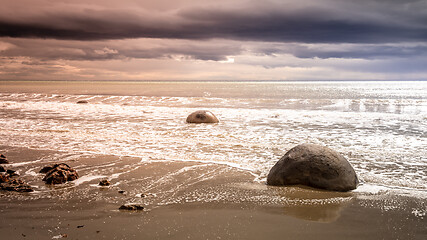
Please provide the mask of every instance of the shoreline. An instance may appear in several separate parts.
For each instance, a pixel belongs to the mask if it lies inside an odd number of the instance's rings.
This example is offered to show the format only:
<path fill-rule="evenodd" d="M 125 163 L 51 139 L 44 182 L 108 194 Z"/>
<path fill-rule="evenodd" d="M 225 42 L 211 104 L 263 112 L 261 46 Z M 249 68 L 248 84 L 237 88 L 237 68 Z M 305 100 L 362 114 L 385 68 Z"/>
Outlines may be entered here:
<path fill-rule="evenodd" d="M 14 166 L 23 178 L 37 188 L 35 193 L 0 192 L 0 234 L 11 239 L 54 239 L 66 236 L 71 239 L 142 239 L 254 239 L 267 238 L 274 239 L 286 237 L 293 239 L 422 239 L 427 236 L 426 219 L 427 204 L 424 200 L 408 196 L 400 196 L 387 191 L 374 194 L 364 194 L 355 192 L 339 193 L 299 187 L 273 187 L 254 182 L 250 173 L 221 165 L 191 162 L 159 162 L 145 163 L 136 158 L 99 155 L 87 156 L 68 155 L 67 162 L 78 170 L 80 178 L 73 182 L 55 186 L 44 185 L 39 175 L 31 173 L 49 161 L 58 161 L 67 154 L 50 151 L 42 151 L 1 146 L 0 151 L 6 152 L 12 163 L 24 162 L 39 159 L 43 161 Z M 119 211 L 119 206 L 126 203 L 138 203 L 146 208 L 142 211 Z M 98 187 L 98 181 L 104 178 L 111 179 L 112 185 L 108 187 Z M 119 190 L 125 191 L 122 195 Z"/>

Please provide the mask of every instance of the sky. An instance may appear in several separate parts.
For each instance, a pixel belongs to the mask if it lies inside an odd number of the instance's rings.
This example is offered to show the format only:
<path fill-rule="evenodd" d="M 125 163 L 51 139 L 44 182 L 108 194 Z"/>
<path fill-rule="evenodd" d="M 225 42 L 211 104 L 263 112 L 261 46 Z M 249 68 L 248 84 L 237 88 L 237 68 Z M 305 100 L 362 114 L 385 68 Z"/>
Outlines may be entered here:
<path fill-rule="evenodd" d="M 3 0 L 0 6 L 0 80 L 427 80 L 427 0 L 266 0 L 262 1 L 234 0 L 90 0 Z"/>

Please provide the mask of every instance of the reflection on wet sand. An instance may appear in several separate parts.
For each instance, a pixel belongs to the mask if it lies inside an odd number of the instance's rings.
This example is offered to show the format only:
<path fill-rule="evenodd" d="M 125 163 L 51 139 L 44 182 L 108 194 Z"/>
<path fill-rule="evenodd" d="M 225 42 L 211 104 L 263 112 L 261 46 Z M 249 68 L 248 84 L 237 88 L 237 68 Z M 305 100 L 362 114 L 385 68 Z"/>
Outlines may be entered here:
<path fill-rule="evenodd" d="M 343 209 L 354 199 L 353 193 L 332 192 L 320 190 L 303 186 L 289 186 L 285 187 L 267 187 L 274 192 L 274 194 L 286 199 L 287 199 L 286 203 L 279 209 L 275 208 L 275 211 L 300 219 L 328 223 L 336 221 L 340 216 Z"/>

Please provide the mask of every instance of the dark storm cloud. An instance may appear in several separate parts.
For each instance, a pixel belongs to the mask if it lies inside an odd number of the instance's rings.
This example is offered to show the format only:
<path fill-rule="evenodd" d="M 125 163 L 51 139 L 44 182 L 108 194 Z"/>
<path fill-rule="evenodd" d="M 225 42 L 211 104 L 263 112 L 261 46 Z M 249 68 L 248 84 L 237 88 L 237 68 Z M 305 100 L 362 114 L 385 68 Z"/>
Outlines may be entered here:
<path fill-rule="evenodd" d="M 148 11 L 140 12 L 136 11 L 130 12 L 118 9 L 97 9 L 81 11 L 61 9 L 56 12 L 45 11 L 35 15 L 23 16 L 19 18 L 4 16 L 0 18 L 0 36 L 4 37 L 25 38 L 45 38 L 75 40 L 96 40 L 142 38 L 187 39 L 203 39 L 220 38 L 240 40 L 284 42 L 319 43 L 372 43 L 395 42 L 422 42 L 427 40 L 427 27 L 425 23 L 427 19 L 425 11 L 417 10 L 418 2 L 382 1 L 373 2 L 363 1 L 352 4 L 343 4 L 339 1 L 324 1 L 331 6 L 312 6 L 289 10 L 285 4 L 267 2 L 263 5 L 232 7 L 191 7 L 183 7 L 179 11 L 159 12 L 152 13 Z"/>
<path fill-rule="evenodd" d="M 352 49 L 344 50 L 339 50 L 339 47 L 335 50 L 323 51 L 315 51 L 308 49 L 297 51 L 295 51 L 293 55 L 300 58 L 313 58 L 315 57 L 324 59 L 331 58 L 352 58 L 369 59 L 392 58 L 401 58 L 418 56 L 427 55 L 427 46 L 417 46 L 411 47 L 399 46 L 401 47 L 393 46 L 361 46 Z"/>
<path fill-rule="evenodd" d="M 335 58 L 348 58 L 371 59 L 403 58 L 421 56 L 427 56 L 427 44 L 418 43 L 416 44 L 315 44 L 278 44 L 275 46 L 262 46 L 254 48 L 256 52 L 267 55 L 286 54 L 290 54 L 299 58 L 318 58 L 322 59 Z"/>
<path fill-rule="evenodd" d="M 109 11 L 100 11 L 92 10 L 84 12 L 65 12 L 61 14 L 54 13 L 40 14 L 36 16 L 31 16 L 26 22 L 21 19 L 17 20 L 0 19 L 0 36 L 6 37 L 23 38 L 45 38 L 75 40 L 101 40 L 114 39 L 137 38 L 144 37 L 151 38 L 155 37 L 168 38 L 167 30 L 173 30 L 177 32 L 180 26 L 167 23 L 157 18 L 152 19 L 125 12 L 108 10 Z"/>

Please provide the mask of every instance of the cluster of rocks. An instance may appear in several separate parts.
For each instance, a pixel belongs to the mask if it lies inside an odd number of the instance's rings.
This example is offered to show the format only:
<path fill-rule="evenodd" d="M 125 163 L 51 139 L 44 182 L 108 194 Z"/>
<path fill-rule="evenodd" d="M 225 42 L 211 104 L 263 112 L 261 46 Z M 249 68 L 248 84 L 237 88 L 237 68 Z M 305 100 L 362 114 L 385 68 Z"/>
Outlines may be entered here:
<path fill-rule="evenodd" d="M 24 182 L 22 179 L 18 178 L 14 178 L 9 175 L 5 174 L 0 174 L 0 189 L 3 190 L 7 191 L 24 192 L 32 192 L 34 191 L 31 186 Z"/>
<path fill-rule="evenodd" d="M 47 184 L 61 184 L 65 183 L 69 181 L 73 181 L 79 178 L 77 171 L 68 165 L 64 163 L 60 163 L 47 166 L 42 168 L 39 172 L 45 174 L 44 178 L 42 180 Z M 0 190 L 20 192 L 34 192 L 33 188 L 22 180 L 17 173 L 13 170 L 7 170 L 4 166 L 0 165 Z M 120 205 L 119 210 L 132 211 L 139 211 L 144 210 L 144 206 L 137 204 L 125 204 L 121 206 Z M 111 186 L 110 180 L 104 179 L 99 182 L 99 186 Z M 0 156 L 0 164 L 8 164 L 9 162 L 5 156 L 2 153 Z M 121 190 L 118 192 L 123 194 L 126 192 Z M 141 197 L 145 197 L 145 195 L 141 193 Z"/>
<path fill-rule="evenodd" d="M 7 191 L 26 192 L 32 192 L 33 190 L 30 186 L 21 179 L 20 178 L 16 178 L 16 175 L 11 175 L 6 172 L 7 173 L 0 173 L 0 189 L 3 190 Z"/>
<path fill-rule="evenodd" d="M 19 176 L 16 172 L 16 171 L 10 169 L 6 169 L 5 167 L 0 165 L 0 190 L 10 191 L 23 192 L 32 192 L 33 190 L 30 185 L 29 185 L 23 181 L 23 180 L 18 177 Z M 9 162 L 6 157 L 2 153 L 0 156 L 0 164 L 9 164 Z"/>
<path fill-rule="evenodd" d="M 61 184 L 70 181 L 76 180 L 79 177 L 77 171 L 64 163 L 60 163 L 47 166 L 40 170 L 40 173 L 46 173 L 42 180 L 48 184 Z M 25 181 L 18 177 L 19 175 L 14 170 L 8 169 L 0 165 L 0 190 L 22 192 L 30 192 L 34 191 L 31 186 L 24 182 Z M 0 156 L 0 164 L 8 164 L 9 162 L 5 156 L 2 153 Z"/>

